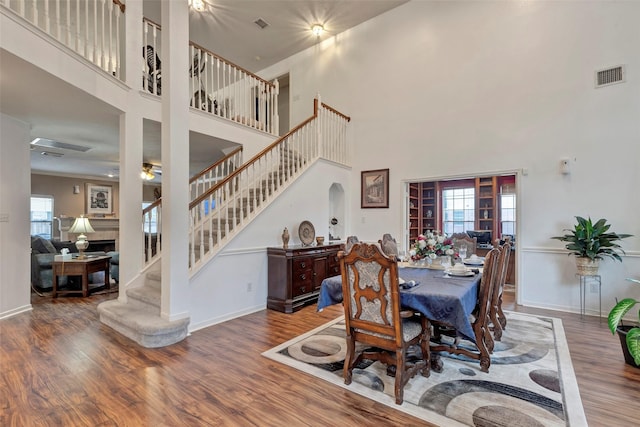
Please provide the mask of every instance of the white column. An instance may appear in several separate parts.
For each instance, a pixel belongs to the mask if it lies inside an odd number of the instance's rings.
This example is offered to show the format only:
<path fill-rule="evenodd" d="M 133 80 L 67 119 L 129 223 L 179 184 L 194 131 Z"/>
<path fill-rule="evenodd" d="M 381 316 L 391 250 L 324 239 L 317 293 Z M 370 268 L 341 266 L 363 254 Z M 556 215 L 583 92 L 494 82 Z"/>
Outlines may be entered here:
<path fill-rule="evenodd" d="M 161 313 L 163 318 L 170 320 L 180 319 L 188 316 L 188 252 L 189 156 L 189 100 L 188 91 L 189 85 L 188 72 L 189 12 L 187 0 L 161 0 L 162 29 L 161 38 L 163 52 L 162 75 L 162 131 L 161 146 L 163 174 L 162 179 L 162 193 L 163 197 L 162 210 L 162 282 Z"/>
<path fill-rule="evenodd" d="M 142 185 L 139 175 L 143 156 L 143 121 L 138 93 L 142 64 L 141 43 L 142 2 L 128 2 L 126 13 L 123 16 L 125 20 L 125 35 L 124 40 L 126 44 L 124 62 L 122 68 L 124 80 L 132 89 L 128 95 L 129 100 L 127 112 L 120 114 L 119 135 L 120 140 L 119 209 L 119 250 L 121 260 L 127 260 L 120 264 L 119 276 L 119 300 L 125 302 L 127 297 L 125 291 L 128 283 L 137 276 L 143 265 L 143 237 L 141 231 Z"/>

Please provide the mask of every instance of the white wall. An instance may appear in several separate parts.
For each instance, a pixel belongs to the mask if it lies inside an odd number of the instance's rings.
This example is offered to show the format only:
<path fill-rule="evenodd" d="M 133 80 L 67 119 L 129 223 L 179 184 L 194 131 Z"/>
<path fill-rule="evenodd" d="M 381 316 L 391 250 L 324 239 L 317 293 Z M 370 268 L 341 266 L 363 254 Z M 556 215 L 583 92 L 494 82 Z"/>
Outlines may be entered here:
<path fill-rule="evenodd" d="M 365 239 L 375 239 L 382 231 L 401 236 L 403 221 L 403 181 L 526 169 L 529 175 L 519 177 L 519 233 L 518 237 L 519 299 L 523 304 L 578 311 L 578 286 L 572 259 L 565 255 L 559 242 L 548 239 L 573 224 L 575 215 L 608 218 L 614 231 L 636 235 L 622 242 L 628 255 L 622 264 L 606 261 L 603 267 L 603 309 L 609 310 L 616 296 L 640 296 L 640 288 L 622 280 L 627 276 L 640 277 L 640 199 L 637 195 L 640 184 L 640 33 L 637 28 L 640 2 L 470 2 L 412 1 L 261 72 L 267 78 L 289 72 L 292 104 L 292 123 L 308 116 L 307 102 L 319 91 L 323 101 L 351 116 L 355 143 L 350 202 L 352 232 Z M 390 168 L 390 209 L 360 209 L 359 184 L 361 170 Z M 626 64 L 627 82 L 605 88 L 594 89 L 594 70 Z M 564 176 L 558 171 L 561 158 L 570 158 L 571 175 Z M 589 294 L 587 304 L 592 313 L 598 309 L 597 295 Z"/>
<path fill-rule="evenodd" d="M 27 124 L 0 113 L 0 272 L 0 318 L 6 317 L 31 309 L 30 298 L 30 227 L 29 213 L 30 209 L 30 200 L 26 195 L 30 194 L 29 128 Z"/>
<path fill-rule="evenodd" d="M 289 229 L 290 237 L 289 246 L 299 245 L 298 227 L 302 221 L 308 220 L 313 224 L 317 236 L 324 236 L 328 241 L 328 228 L 330 219 L 329 194 L 332 184 L 340 183 L 348 194 L 352 190 L 348 187 L 350 170 L 320 159 L 289 187 L 250 224 L 212 261 L 202 268 L 191 280 L 189 285 L 191 317 L 190 329 L 195 330 L 245 314 L 266 308 L 267 295 L 267 264 L 266 247 L 282 247 L 281 235 L 285 227 Z M 247 291 L 247 283 L 251 283 L 251 291 Z"/>

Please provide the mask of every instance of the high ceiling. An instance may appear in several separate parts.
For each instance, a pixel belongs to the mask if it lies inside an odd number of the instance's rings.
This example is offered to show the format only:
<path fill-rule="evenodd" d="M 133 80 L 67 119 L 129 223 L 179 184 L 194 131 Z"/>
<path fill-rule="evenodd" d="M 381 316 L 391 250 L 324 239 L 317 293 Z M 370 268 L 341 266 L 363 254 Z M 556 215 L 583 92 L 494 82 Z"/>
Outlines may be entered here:
<path fill-rule="evenodd" d="M 190 11 L 190 39 L 247 70 L 256 72 L 402 4 L 405 0 L 205 0 L 206 8 L 203 12 Z M 31 137 L 40 137 L 91 148 L 85 152 L 56 148 L 38 149 L 31 152 L 32 172 L 106 178 L 111 173 L 117 177 L 119 160 L 119 111 L 0 48 L 0 112 L 31 124 Z M 197 172 L 217 158 L 217 151 L 212 159 L 212 145 L 221 148 L 229 146 L 228 142 L 191 132 L 190 137 L 190 158 L 200 160 L 191 164 L 191 173 Z M 144 161 L 160 165 L 160 123 L 144 122 Z M 144 0 L 144 16 L 160 23 L 160 1 Z M 318 38 L 309 29 L 316 23 L 322 24 L 326 32 Z M 254 22 L 260 19 L 268 24 L 263 30 Z"/>

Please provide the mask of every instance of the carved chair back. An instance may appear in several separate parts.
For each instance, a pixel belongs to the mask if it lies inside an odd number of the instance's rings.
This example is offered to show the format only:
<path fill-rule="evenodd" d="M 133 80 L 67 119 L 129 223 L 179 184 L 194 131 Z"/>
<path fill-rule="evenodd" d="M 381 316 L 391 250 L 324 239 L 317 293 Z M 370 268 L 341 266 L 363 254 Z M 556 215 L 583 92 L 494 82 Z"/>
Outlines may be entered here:
<path fill-rule="evenodd" d="M 347 329 L 357 334 L 357 340 L 385 348 L 401 345 L 402 335 L 402 324 L 400 320 L 400 305 L 397 266 L 396 261 L 383 255 L 375 244 L 355 243 L 348 254 L 340 259 L 344 300 L 345 320 Z"/>
<path fill-rule="evenodd" d="M 456 253 L 458 253 L 459 246 L 463 243 L 467 245 L 467 257 L 469 257 L 476 252 L 477 248 L 477 238 L 475 237 L 471 238 L 467 233 L 454 233 L 451 237 L 453 247 L 455 248 Z"/>

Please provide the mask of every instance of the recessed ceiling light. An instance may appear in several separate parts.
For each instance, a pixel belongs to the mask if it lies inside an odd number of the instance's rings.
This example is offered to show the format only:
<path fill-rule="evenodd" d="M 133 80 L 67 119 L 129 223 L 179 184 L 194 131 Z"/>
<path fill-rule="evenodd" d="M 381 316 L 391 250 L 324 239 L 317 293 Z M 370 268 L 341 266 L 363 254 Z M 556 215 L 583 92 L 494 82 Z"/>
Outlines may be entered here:
<path fill-rule="evenodd" d="M 314 24 L 311 28 L 312 33 L 316 36 L 319 37 L 324 32 L 324 28 L 323 25 L 319 24 Z"/>
<path fill-rule="evenodd" d="M 201 12 L 205 11 L 206 7 L 206 4 L 204 0 L 190 0 L 191 7 L 195 10 L 199 12 Z"/>

